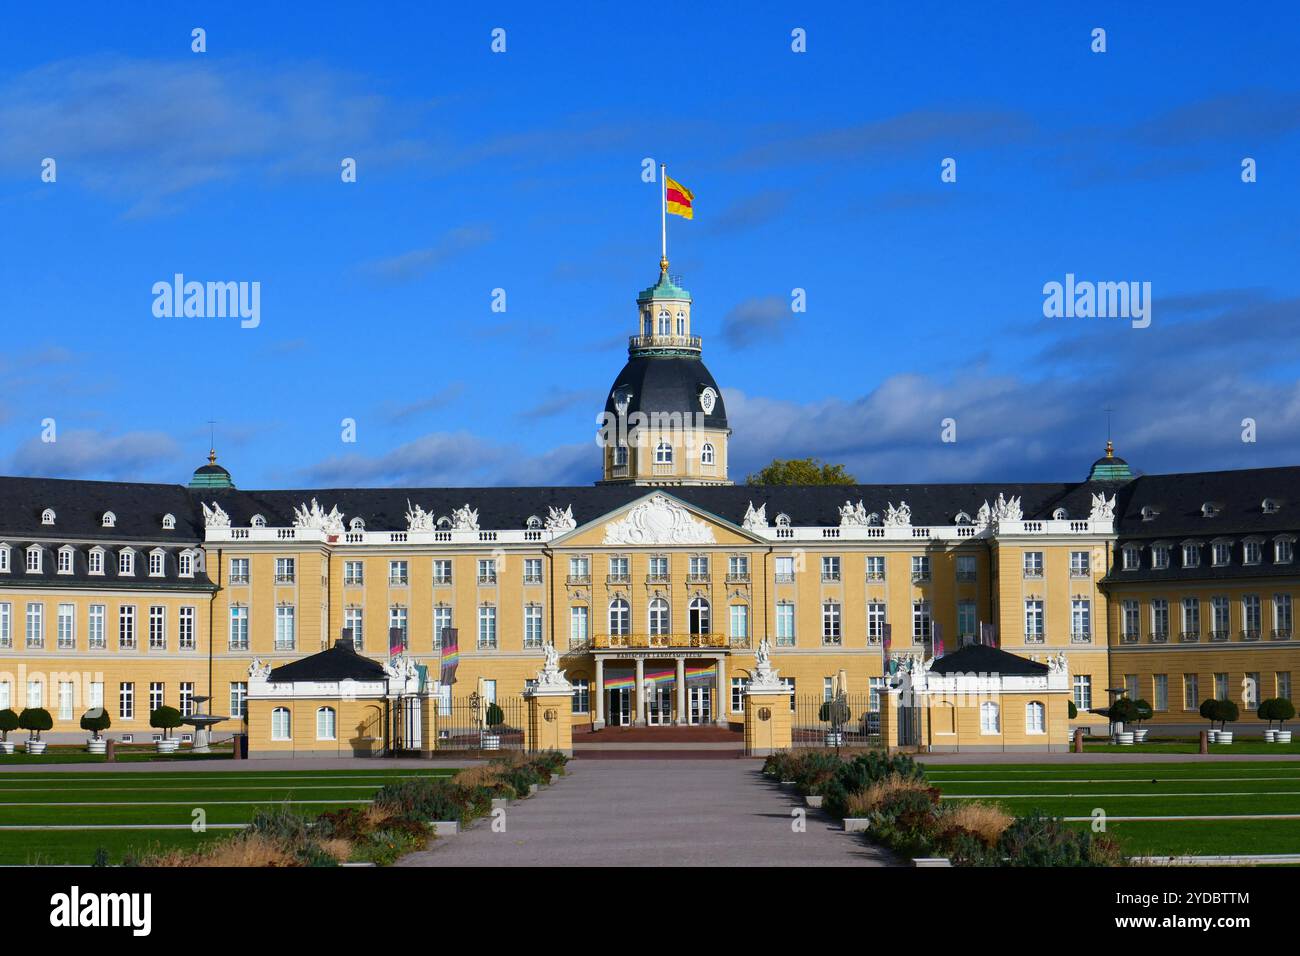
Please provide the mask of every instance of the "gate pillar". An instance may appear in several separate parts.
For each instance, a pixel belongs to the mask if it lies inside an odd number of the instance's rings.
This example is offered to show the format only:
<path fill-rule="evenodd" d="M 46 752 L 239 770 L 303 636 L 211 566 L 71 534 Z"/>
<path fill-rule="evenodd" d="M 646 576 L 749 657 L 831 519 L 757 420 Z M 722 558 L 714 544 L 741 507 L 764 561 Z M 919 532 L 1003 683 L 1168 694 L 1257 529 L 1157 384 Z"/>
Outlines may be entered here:
<path fill-rule="evenodd" d="M 778 751 L 791 749 L 792 743 L 791 692 L 787 689 L 764 688 L 746 691 L 744 736 L 746 752 L 752 756 L 767 756 Z"/>
<path fill-rule="evenodd" d="M 526 712 L 524 749 L 531 752 L 547 750 L 556 750 L 569 757 L 573 757 L 572 728 L 572 690 L 540 687 L 525 693 Z"/>

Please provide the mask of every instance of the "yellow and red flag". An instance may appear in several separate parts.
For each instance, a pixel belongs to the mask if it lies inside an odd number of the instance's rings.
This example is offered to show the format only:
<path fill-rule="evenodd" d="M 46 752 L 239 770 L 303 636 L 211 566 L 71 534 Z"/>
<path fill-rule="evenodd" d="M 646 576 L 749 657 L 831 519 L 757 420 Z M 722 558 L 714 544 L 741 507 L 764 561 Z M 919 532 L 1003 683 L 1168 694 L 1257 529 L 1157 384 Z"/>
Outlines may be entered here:
<path fill-rule="evenodd" d="M 689 219 L 693 219 L 693 193 L 681 184 L 672 179 L 665 176 L 665 199 L 667 212 Z"/>

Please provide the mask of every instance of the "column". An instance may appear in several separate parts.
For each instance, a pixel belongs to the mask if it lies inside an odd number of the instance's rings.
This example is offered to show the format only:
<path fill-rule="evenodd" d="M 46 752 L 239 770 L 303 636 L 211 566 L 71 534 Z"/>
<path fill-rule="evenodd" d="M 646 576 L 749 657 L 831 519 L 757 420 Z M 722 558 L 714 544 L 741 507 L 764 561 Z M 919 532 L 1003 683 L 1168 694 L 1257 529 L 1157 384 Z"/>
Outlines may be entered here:
<path fill-rule="evenodd" d="M 595 715 L 594 728 L 598 730 L 605 726 L 605 716 L 604 712 L 605 702 L 604 673 L 604 659 L 598 655 L 595 659 L 595 686 L 593 690 L 595 701 Z"/>
<path fill-rule="evenodd" d="M 678 699 L 676 725 L 684 725 L 688 723 L 687 695 L 685 675 L 685 659 L 679 656 L 676 660 L 676 673 L 675 688 Z"/>
<path fill-rule="evenodd" d="M 634 724 L 643 727 L 646 723 L 646 698 L 644 690 L 644 658 L 638 656 L 635 661 L 635 704 L 636 710 Z"/>
<path fill-rule="evenodd" d="M 725 656 L 720 656 L 717 660 L 718 676 L 718 691 L 714 719 L 715 724 L 726 726 L 729 722 L 728 713 L 730 705 L 730 699 Z"/>

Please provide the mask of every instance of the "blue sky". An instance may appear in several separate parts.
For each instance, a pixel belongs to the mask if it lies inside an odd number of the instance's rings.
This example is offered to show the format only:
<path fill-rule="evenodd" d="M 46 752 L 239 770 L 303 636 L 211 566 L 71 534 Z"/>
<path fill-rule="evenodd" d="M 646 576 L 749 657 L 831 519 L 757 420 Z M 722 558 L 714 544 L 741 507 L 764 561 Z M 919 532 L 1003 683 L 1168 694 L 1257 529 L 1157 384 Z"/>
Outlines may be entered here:
<path fill-rule="evenodd" d="M 732 417 L 734 478 L 778 455 L 842 460 L 863 481 L 1066 480 L 1083 477 L 1104 443 L 1108 405 L 1120 453 L 1145 472 L 1296 464 L 1300 437 L 1297 367 L 1300 99 L 1292 49 L 1300 17 L 1291 5 L 1216 10 L 1109 4 L 704 5 L 664 3 L 647 6 L 518 4 L 455 12 L 414 4 L 289 7 L 75 4 L 60 16 L 10 4 L 0 40 L 0 296 L 9 348 L 0 357 L 0 472 L 182 482 L 207 453 L 207 420 L 216 419 L 220 456 L 241 486 L 584 483 L 597 477 L 596 416 L 623 360 L 637 292 L 656 278 L 659 189 L 639 177 L 648 156 L 696 192 L 697 218 L 670 222 L 670 258 L 695 298 L 695 325 Z M 151 287 L 178 272 L 193 280 L 261 282 L 261 325 L 244 330 L 235 319 L 155 318 Z M 1152 324 L 1042 317 L 1044 282 L 1078 278 L 1152 283 Z M 357 159 L 358 183 L 340 183 L 341 158 Z M 807 289 L 807 313 L 789 311 L 791 289 Z M 1242 158 L 1258 161 L 1258 183 L 1241 183 Z M 57 159 L 57 183 L 40 182 L 42 158 Z M 194 26 L 207 30 L 207 53 L 189 51 Z M 506 29 L 507 53 L 489 51 L 492 28 Z M 957 183 L 939 181 L 944 157 L 957 159 Z M 1092 28 L 1107 30 L 1107 52 L 1090 52 Z M 940 442 L 942 419 L 957 420 L 957 442 Z M 807 30 L 807 53 L 790 51 L 793 28 Z M 356 443 L 341 441 L 341 419 L 357 420 Z M 1241 442 L 1243 417 L 1257 421 L 1257 442 Z M 507 313 L 490 311 L 496 287 L 507 290 Z M 58 441 L 40 441 L 43 419 L 56 420 Z"/>

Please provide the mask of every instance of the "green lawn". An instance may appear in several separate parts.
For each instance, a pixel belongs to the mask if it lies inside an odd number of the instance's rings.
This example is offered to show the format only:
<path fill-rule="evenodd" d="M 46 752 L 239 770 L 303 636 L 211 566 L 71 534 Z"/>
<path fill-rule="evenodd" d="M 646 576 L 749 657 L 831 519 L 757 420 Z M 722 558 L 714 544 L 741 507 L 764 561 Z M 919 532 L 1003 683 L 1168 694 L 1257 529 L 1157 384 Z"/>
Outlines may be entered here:
<path fill-rule="evenodd" d="M 78 829 L 40 830 L 0 830 L 0 864 L 91 863 L 99 846 L 108 849 L 111 862 L 119 862 L 127 849 L 155 846 L 190 847 L 233 831 L 212 828 L 203 834 L 190 830 L 196 808 L 204 812 L 207 824 L 246 823 L 259 809 L 285 804 L 306 815 L 367 803 L 386 782 L 410 776 L 449 776 L 456 771 L 448 768 L 410 769 L 319 770 L 308 767 L 287 771 L 229 771 L 89 772 L 0 774 L 0 827 L 51 825 Z M 98 826 L 119 826 L 125 824 L 184 827 L 180 829 L 92 829 Z"/>
<path fill-rule="evenodd" d="M 1172 753 L 1199 754 L 1199 738 L 1172 738 L 1148 737 L 1146 742 L 1123 747 L 1100 739 L 1086 739 L 1084 746 L 1086 752 L 1108 753 Z M 1252 737 L 1244 739 L 1238 737 L 1234 743 L 1229 745 L 1209 745 L 1209 754 L 1226 754 L 1285 755 L 1300 754 L 1300 739 L 1288 744 L 1266 744 L 1261 737 Z"/>
<path fill-rule="evenodd" d="M 1040 809 L 1057 816 L 1091 818 L 1098 809 L 1106 814 L 1106 831 L 1117 837 L 1131 855 L 1300 853 L 1300 820 L 1248 819 L 1254 814 L 1300 814 L 1300 762 L 1225 763 L 1208 762 L 1177 764 L 932 765 L 925 768 L 929 780 L 941 789 L 945 803 L 972 800 L 999 804 L 1014 815 Z M 1237 820 L 1177 820 L 1178 816 L 1237 816 Z M 1166 817 L 1170 820 L 1123 821 L 1112 818 L 1126 816 Z"/>
<path fill-rule="evenodd" d="M 61 764 L 71 763 L 107 764 L 106 755 L 94 755 L 86 752 L 84 745 L 57 744 L 49 746 L 44 754 L 37 756 L 27 754 L 21 747 L 12 754 L 0 756 L 0 772 L 6 766 L 21 765 Z M 152 745 L 118 746 L 115 761 L 125 763 L 150 762 L 166 763 L 232 759 L 232 748 L 228 745 L 215 745 L 212 753 L 193 753 L 185 749 L 166 755 L 160 755 Z"/>

